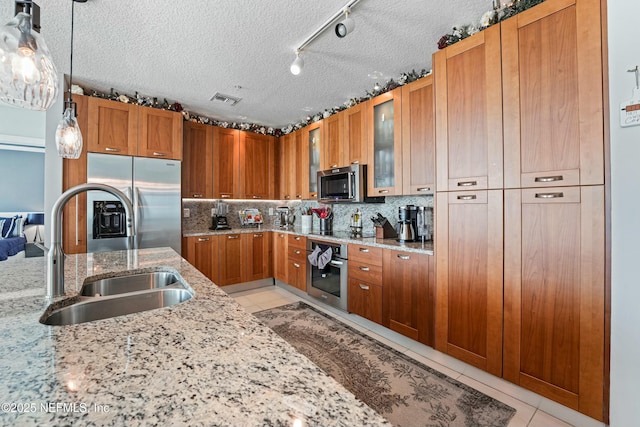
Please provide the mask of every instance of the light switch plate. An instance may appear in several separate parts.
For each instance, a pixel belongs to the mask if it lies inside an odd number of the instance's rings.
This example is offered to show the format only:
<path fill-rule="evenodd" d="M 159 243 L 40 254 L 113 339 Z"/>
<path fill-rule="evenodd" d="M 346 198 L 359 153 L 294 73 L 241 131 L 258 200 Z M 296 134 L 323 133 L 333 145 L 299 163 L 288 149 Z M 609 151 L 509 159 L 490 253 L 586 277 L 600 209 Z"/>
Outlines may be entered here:
<path fill-rule="evenodd" d="M 190 209 L 188 208 L 183 208 L 183 217 L 185 218 L 189 218 L 190 216 Z"/>

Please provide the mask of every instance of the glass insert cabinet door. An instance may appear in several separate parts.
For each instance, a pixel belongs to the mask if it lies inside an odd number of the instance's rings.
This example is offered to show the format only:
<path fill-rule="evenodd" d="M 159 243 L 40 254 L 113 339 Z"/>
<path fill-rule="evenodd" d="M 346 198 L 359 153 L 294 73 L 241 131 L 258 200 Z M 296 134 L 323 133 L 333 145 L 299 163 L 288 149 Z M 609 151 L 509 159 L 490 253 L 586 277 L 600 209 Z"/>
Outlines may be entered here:
<path fill-rule="evenodd" d="M 320 167 L 320 160 L 321 128 L 319 127 L 309 131 L 308 137 L 309 153 L 309 186 L 308 190 L 311 195 L 316 195 L 318 190 L 317 179 L 317 173 Z"/>
<path fill-rule="evenodd" d="M 369 192 L 371 196 L 401 194 L 401 169 L 400 164 L 402 155 L 400 146 L 401 140 L 401 103 L 401 92 L 397 89 L 372 99 L 369 109 L 372 129 L 370 133 L 369 149 Z"/>

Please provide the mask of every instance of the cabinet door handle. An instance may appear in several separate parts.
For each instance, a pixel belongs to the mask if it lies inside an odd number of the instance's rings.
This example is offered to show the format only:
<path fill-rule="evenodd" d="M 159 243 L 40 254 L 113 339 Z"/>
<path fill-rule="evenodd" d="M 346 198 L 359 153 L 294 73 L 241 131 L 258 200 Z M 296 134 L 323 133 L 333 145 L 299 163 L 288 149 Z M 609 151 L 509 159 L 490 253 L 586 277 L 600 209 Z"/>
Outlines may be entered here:
<path fill-rule="evenodd" d="M 238 239 L 239 237 L 239 235 L 230 235 L 229 234 L 228 239 Z"/>
<path fill-rule="evenodd" d="M 456 197 L 458 198 L 456 199 L 461 200 L 472 200 L 476 199 L 476 195 L 460 195 Z"/>
<path fill-rule="evenodd" d="M 561 181 L 563 180 L 563 176 L 562 175 L 558 175 L 558 176 L 537 177 L 533 180 L 536 182 L 540 182 L 544 183 L 548 182 Z"/>
<path fill-rule="evenodd" d="M 362 271 L 363 271 L 367 272 L 371 270 L 370 269 L 369 267 L 361 266 L 358 268 Z"/>
<path fill-rule="evenodd" d="M 369 249 L 365 248 L 361 248 L 363 247 L 359 248 L 359 251 L 364 253 L 368 253 L 369 251 Z"/>
<path fill-rule="evenodd" d="M 400 259 L 405 260 L 409 260 L 410 258 L 410 256 L 408 255 L 403 255 L 399 254 L 396 256 Z"/>
<path fill-rule="evenodd" d="M 421 188 L 417 188 L 418 193 L 419 192 L 429 191 L 432 189 L 429 187 L 419 187 Z"/>
<path fill-rule="evenodd" d="M 355 160 L 350 163 L 353 165 L 358 165 L 360 163 L 359 160 Z"/>
<path fill-rule="evenodd" d="M 254 234 L 253 237 L 256 238 L 262 238 L 263 236 L 263 234 Z"/>
<path fill-rule="evenodd" d="M 336 164 L 334 164 L 329 167 L 331 168 L 337 168 L 338 165 Z"/>
<path fill-rule="evenodd" d="M 300 268 L 300 264 L 296 263 L 293 263 L 294 267 L 296 268 Z"/>
<path fill-rule="evenodd" d="M 477 185 L 477 181 L 462 181 L 457 183 L 457 186 L 461 187 L 466 186 L 473 186 Z"/>
<path fill-rule="evenodd" d="M 198 242 L 205 242 L 211 240 L 208 238 L 198 238 Z"/>
<path fill-rule="evenodd" d="M 201 198 L 204 196 L 201 194 L 192 194 L 192 197 L 195 198 Z"/>
<path fill-rule="evenodd" d="M 290 198 L 290 196 L 289 195 L 285 195 L 284 199 L 285 198 L 287 200 L 291 199 Z"/>
<path fill-rule="evenodd" d="M 232 196 L 229 194 L 221 194 L 221 198 L 229 198 Z"/>
<path fill-rule="evenodd" d="M 298 255 L 302 252 L 300 250 L 296 250 L 293 252 L 297 255 Z"/>
<path fill-rule="evenodd" d="M 118 148 L 107 147 L 106 146 L 105 151 L 110 152 L 118 152 L 122 151 Z"/>
<path fill-rule="evenodd" d="M 253 195 L 252 198 L 255 199 L 261 199 L 261 196 L 257 195 Z"/>
<path fill-rule="evenodd" d="M 384 194 L 389 192 L 389 190 L 380 190 L 378 191 L 380 194 Z"/>
<path fill-rule="evenodd" d="M 547 199 L 554 198 L 560 198 L 564 197 L 564 196 L 563 192 L 556 192 L 552 193 L 537 193 L 535 194 L 535 198 Z"/>
<path fill-rule="evenodd" d="M 295 239 L 297 241 L 301 240 L 301 237 L 297 236 L 293 239 Z"/>
<path fill-rule="evenodd" d="M 282 232 L 280 235 L 279 233 L 279 238 L 284 238 L 284 234 Z"/>
<path fill-rule="evenodd" d="M 302 199 L 302 195 L 298 194 L 296 196 L 297 199 Z"/>
<path fill-rule="evenodd" d="M 367 285 L 361 284 L 359 284 L 359 287 L 363 290 L 368 290 L 371 288 Z"/>
<path fill-rule="evenodd" d="M 167 155 L 165 153 L 157 152 L 153 152 L 153 156 L 163 157 Z"/>

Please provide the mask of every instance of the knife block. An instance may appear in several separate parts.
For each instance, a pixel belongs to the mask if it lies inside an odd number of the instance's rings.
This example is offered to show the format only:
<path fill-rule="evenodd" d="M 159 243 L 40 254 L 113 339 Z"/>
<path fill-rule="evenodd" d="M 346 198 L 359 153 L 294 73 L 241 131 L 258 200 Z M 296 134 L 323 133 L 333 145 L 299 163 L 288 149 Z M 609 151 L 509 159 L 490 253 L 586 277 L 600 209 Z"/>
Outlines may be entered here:
<path fill-rule="evenodd" d="M 375 234 L 376 239 L 380 239 L 395 238 L 397 237 L 397 233 L 396 231 L 387 220 L 381 227 L 375 227 L 376 236 Z"/>

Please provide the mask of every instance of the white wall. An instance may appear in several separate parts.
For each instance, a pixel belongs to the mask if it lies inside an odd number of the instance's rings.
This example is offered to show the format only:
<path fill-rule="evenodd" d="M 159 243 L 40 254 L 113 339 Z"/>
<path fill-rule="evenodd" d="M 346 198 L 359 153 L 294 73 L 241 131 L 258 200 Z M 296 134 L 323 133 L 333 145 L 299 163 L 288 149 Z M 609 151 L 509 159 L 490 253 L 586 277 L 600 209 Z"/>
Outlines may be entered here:
<path fill-rule="evenodd" d="M 612 309 L 611 364 L 611 400 L 610 423 L 611 427 L 622 427 L 638 425 L 640 418 L 640 277 L 637 267 L 640 260 L 640 188 L 640 126 L 625 128 L 619 127 L 619 103 L 631 97 L 635 81 L 633 74 L 626 71 L 640 64 L 640 2 L 636 0 L 608 0 L 609 35 L 609 67 L 611 123 L 612 245 Z"/>

